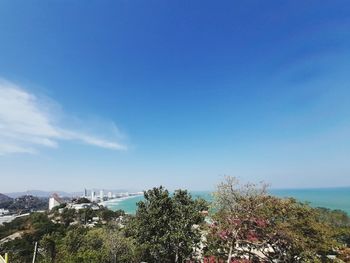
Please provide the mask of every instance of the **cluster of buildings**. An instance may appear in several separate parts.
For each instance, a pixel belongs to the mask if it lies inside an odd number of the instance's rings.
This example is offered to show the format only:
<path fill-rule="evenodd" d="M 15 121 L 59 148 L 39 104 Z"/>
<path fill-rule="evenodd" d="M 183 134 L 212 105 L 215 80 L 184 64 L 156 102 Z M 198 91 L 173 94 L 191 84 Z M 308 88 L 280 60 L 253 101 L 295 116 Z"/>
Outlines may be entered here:
<path fill-rule="evenodd" d="M 90 190 L 84 189 L 83 194 L 78 198 L 85 198 L 89 200 L 83 203 L 79 202 L 74 202 L 69 198 L 64 199 L 57 195 L 58 194 L 53 194 L 49 199 L 48 206 L 49 210 L 64 204 L 66 205 L 63 207 L 66 207 L 77 210 L 77 211 L 83 209 L 90 208 L 94 210 L 98 210 L 100 206 L 98 205 L 103 205 L 103 202 L 115 199 L 125 198 L 142 194 L 141 192 L 134 193 L 122 192 L 117 193 L 110 191 L 98 190 L 100 191 Z M 29 215 L 29 213 L 21 214 L 16 214 L 10 213 L 10 211 L 6 209 L 0 208 L 0 225 L 6 222 L 10 222 L 18 217 L 25 216 Z M 38 212 L 45 212 L 43 211 L 35 211 Z"/>
<path fill-rule="evenodd" d="M 132 196 L 140 194 L 141 193 L 127 193 L 129 192 L 114 193 L 110 191 L 106 193 L 102 190 L 97 191 L 93 190 L 90 191 L 90 195 L 89 196 L 88 191 L 86 188 L 84 191 L 84 197 L 88 199 L 92 202 L 97 202 L 97 203 L 120 198 Z"/>
<path fill-rule="evenodd" d="M 1 208 L 0 209 L 0 216 L 3 216 L 9 214 L 9 210 Z"/>
<path fill-rule="evenodd" d="M 59 214 L 62 214 L 66 208 L 73 209 L 77 212 L 88 208 L 94 210 L 99 210 L 104 203 L 103 202 L 110 200 L 121 198 L 125 198 L 138 195 L 141 193 L 117 193 L 107 192 L 107 194 L 102 190 L 97 192 L 93 190 L 89 191 L 89 192 L 85 189 L 83 194 L 76 198 L 62 200 L 57 194 L 53 194 L 49 199 L 49 210 L 56 208 Z M 93 227 L 97 224 L 104 224 L 107 223 L 100 218 L 100 217 L 95 215 L 95 216 L 86 220 L 86 212 L 84 218 L 85 222 L 84 225 L 87 227 Z M 61 222 L 61 217 L 55 213 L 50 213 L 49 217 L 52 221 L 56 223 Z M 74 219 L 75 220 L 69 224 L 72 225 L 80 223 L 82 219 L 78 217 Z M 119 216 L 119 218 L 115 219 L 121 227 L 124 226 L 120 223 L 123 221 L 123 216 Z"/>
<path fill-rule="evenodd" d="M 8 222 L 12 220 L 13 216 L 9 215 L 9 210 L 5 209 L 0 209 L 0 224 L 1 226 L 4 222 Z"/>
<path fill-rule="evenodd" d="M 116 193 L 109 191 L 106 194 L 104 190 L 101 190 L 97 191 L 93 190 L 87 191 L 89 190 L 85 189 L 83 195 L 79 197 L 88 199 L 91 203 L 87 203 L 75 204 L 68 203 L 69 206 L 77 210 L 89 207 L 92 207 L 97 204 L 105 202 L 110 200 L 129 197 L 138 195 L 142 194 L 141 192 L 131 193 L 126 192 L 122 192 Z M 52 210 L 53 208 L 65 203 L 57 194 L 54 194 L 50 197 L 49 202 L 49 210 Z"/>

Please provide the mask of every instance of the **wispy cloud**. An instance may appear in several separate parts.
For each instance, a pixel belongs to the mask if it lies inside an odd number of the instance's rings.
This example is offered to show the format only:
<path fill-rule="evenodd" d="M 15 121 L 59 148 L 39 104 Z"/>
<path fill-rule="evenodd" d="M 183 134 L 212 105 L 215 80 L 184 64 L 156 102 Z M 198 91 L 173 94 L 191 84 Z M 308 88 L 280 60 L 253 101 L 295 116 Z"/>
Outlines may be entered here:
<path fill-rule="evenodd" d="M 20 86 L 5 80 L 0 79 L 0 155 L 12 153 L 36 153 L 40 147 L 44 147 L 57 148 L 61 140 L 78 141 L 87 144 L 103 148 L 115 150 L 125 150 L 127 147 L 115 140 L 103 138 L 97 135 L 83 132 L 79 130 L 69 128 L 63 123 L 57 123 L 52 112 L 50 112 L 47 102 L 42 101 L 36 96 Z"/>

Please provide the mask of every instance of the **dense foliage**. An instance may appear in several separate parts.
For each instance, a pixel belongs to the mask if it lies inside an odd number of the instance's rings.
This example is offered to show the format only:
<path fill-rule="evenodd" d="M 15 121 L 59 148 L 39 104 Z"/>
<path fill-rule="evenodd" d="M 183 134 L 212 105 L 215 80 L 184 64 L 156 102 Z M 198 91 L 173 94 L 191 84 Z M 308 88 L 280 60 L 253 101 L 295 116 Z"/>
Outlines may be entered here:
<path fill-rule="evenodd" d="M 143 259 L 148 262 L 184 262 L 184 260 L 193 258 L 195 255 L 195 249 L 199 247 L 201 239 L 201 233 L 195 226 L 204 223 L 204 217 L 200 212 L 208 209 L 206 202 L 200 199 L 193 200 L 187 191 L 178 190 L 172 195 L 166 190 L 161 187 L 147 191 L 144 195 L 145 200 L 138 203 L 138 209 L 133 224 L 133 233 L 137 241 L 142 244 L 143 252 Z"/>
<path fill-rule="evenodd" d="M 97 209 L 89 208 L 77 210 L 62 205 L 47 213 L 33 213 L 0 226 L 0 254 L 10 253 L 10 263 L 21 263 L 32 262 L 34 244 L 38 242 L 36 263 L 89 263 L 146 262 L 151 263 L 166 262 L 234 262 L 238 263 L 269 262 L 333 262 L 332 257 L 336 257 L 337 262 L 350 262 L 350 217 L 342 211 L 322 208 L 314 208 L 293 199 L 283 199 L 270 196 L 266 190 L 266 185 L 256 185 L 250 184 L 241 186 L 236 179 L 229 177 L 219 185 L 209 215 L 205 212 L 209 206 L 203 199 L 193 199 L 187 191 L 180 190 L 170 193 L 162 187 L 152 189 L 144 193 L 144 200 L 138 203 L 136 216 L 127 215 L 122 211 L 112 211 L 102 207 Z M 76 200 L 77 203 L 85 202 Z"/>
<path fill-rule="evenodd" d="M 349 229 L 347 214 L 321 209 L 316 209 L 292 199 L 284 199 L 273 197 L 267 194 L 266 188 L 263 184 L 259 186 L 251 184 L 240 186 L 238 181 L 234 178 L 228 177 L 225 182 L 219 185 L 215 197 L 214 206 L 216 210 L 212 223 L 209 228 L 208 243 L 208 254 L 214 254 L 221 258 L 249 259 L 255 262 L 328 262 L 328 256 L 336 254 L 346 243 L 348 232 L 342 230 Z"/>

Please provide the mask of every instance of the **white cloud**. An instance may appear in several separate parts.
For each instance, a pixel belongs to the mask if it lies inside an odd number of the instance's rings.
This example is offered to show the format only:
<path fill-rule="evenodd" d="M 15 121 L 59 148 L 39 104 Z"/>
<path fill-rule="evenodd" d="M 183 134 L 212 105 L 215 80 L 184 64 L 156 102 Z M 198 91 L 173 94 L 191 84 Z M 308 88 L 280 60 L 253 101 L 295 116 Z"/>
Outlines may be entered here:
<path fill-rule="evenodd" d="M 30 93 L 21 87 L 10 82 L 0 79 L 0 155 L 11 153 L 33 153 L 37 152 L 39 147 L 47 147 L 54 148 L 58 147 L 59 141 L 65 140 L 76 141 L 95 146 L 115 150 L 124 150 L 127 148 L 115 140 L 108 140 L 92 134 L 81 132 L 80 130 L 70 129 L 63 124 L 56 121 L 46 102 L 41 100 L 36 96 Z"/>
<path fill-rule="evenodd" d="M 101 139 L 96 137 L 72 131 L 66 130 L 62 130 L 61 133 L 63 139 L 72 140 L 78 140 L 87 144 L 88 144 L 104 148 L 113 149 L 125 150 L 127 148 L 126 147 L 118 143 Z"/>

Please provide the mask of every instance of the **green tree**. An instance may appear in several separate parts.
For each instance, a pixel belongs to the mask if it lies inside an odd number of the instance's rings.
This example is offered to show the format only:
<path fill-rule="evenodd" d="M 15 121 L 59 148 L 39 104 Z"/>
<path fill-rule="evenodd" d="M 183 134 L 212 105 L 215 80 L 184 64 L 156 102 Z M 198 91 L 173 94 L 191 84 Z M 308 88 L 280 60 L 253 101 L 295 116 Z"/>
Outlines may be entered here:
<path fill-rule="evenodd" d="M 62 212 L 59 214 L 61 219 L 61 221 L 65 227 L 67 227 L 71 224 L 70 223 L 74 222 L 76 214 L 76 213 L 75 209 L 64 208 Z"/>
<path fill-rule="evenodd" d="M 33 256 L 34 244 L 42 239 L 46 235 L 50 234 L 54 232 L 60 231 L 60 227 L 49 220 L 47 214 L 43 213 L 33 213 L 25 218 L 17 218 L 20 220 L 14 220 L 9 226 L 16 226 L 16 228 L 19 238 L 6 242 L 0 245 L 0 254 L 7 252 L 11 253 L 10 254 L 11 262 L 17 262 L 22 263 L 27 262 L 31 262 L 32 256 Z M 12 223 L 15 222 L 13 225 Z"/>
<path fill-rule="evenodd" d="M 56 235 L 46 234 L 48 235 L 43 236 L 39 244 L 41 249 L 41 254 L 42 258 L 41 261 L 46 263 L 46 262 L 50 263 L 54 263 L 56 259 L 57 249 L 57 245 L 56 243 L 58 239 L 58 236 Z"/>
<path fill-rule="evenodd" d="M 82 227 L 70 228 L 63 237 L 57 236 L 48 236 L 44 237 L 41 243 L 42 253 L 44 255 L 42 263 L 46 262 L 67 263 L 101 263 L 140 262 L 136 260 L 136 244 L 132 238 L 127 238 L 121 230 L 117 228 L 109 226 L 108 228 L 100 228 L 98 227 L 90 229 Z"/>
<path fill-rule="evenodd" d="M 108 222 L 112 220 L 114 220 L 121 216 L 124 216 L 125 214 L 126 213 L 122 210 L 113 211 L 105 207 L 100 207 L 100 208 L 97 212 L 97 214 L 100 218 L 101 219 Z"/>
<path fill-rule="evenodd" d="M 81 209 L 76 213 L 78 213 L 78 217 L 80 221 L 82 224 L 86 224 L 93 219 L 93 217 L 97 216 L 97 211 L 96 211 L 91 208 L 83 208 L 85 209 Z"/>
<path fill-rule="evenodd" d="M 132 237 L 126 237 L 124 232 L 115 224 L 109 224 L 104 230 L 104 243 L 110 257 L 110 261 L 108 261 L 112 263 L 127 262 L 140 262 L 140 257 L 136 242 Z"/>
<path fill-rule="evenodd" d="M 160 187 L 144 192 L 144 201 L 140 201 L 137 205 L 138 206 L 133 226 L 136 239 L 143 248 L 144 256 L 143 260 L 150 262 L 182 262 L 193 257 L 195 253 L 195 249 L 199 246 L 201 239 L 201 235 L 200 230 L 194 226 L 203 223 L 204 217 L 200 212 L 208 209 L 207 203 L 199 199 L 194 200 L 187 191 L 178 190 L 172 195 L 162 187 Z"/>

